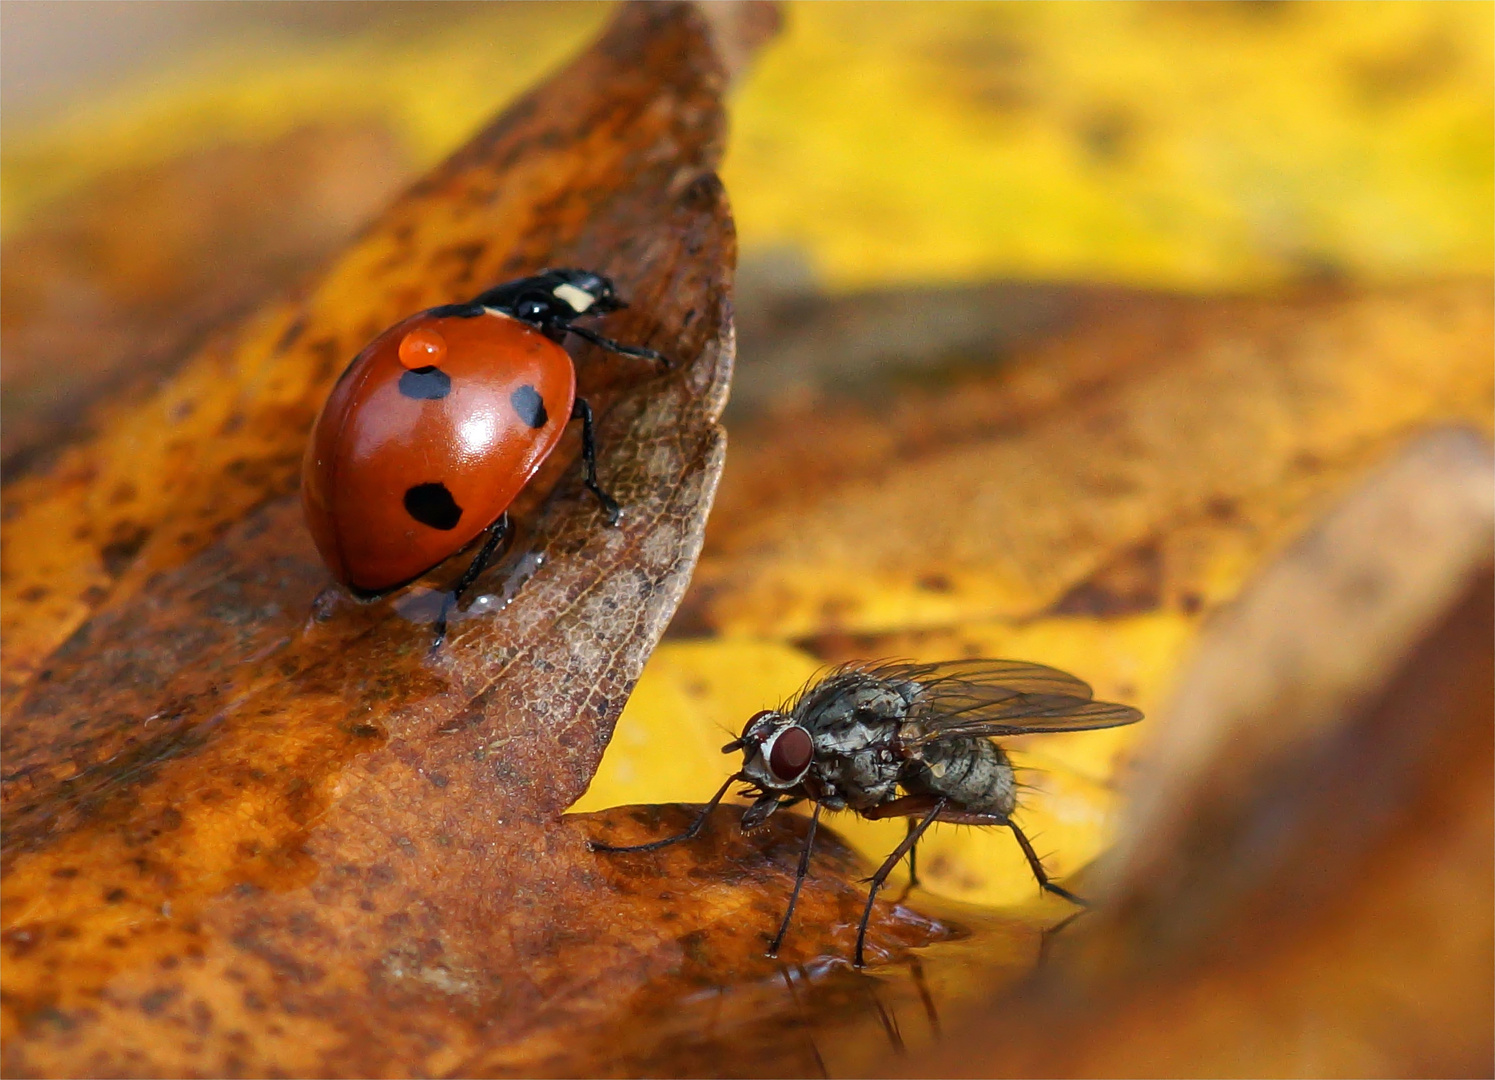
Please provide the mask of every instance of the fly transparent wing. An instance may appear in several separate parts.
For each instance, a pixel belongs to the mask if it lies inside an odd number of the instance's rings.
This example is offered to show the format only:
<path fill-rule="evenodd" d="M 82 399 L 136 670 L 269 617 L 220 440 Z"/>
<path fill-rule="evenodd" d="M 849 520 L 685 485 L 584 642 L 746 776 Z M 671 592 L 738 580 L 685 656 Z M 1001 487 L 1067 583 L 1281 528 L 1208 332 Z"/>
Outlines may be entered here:
<path fill-rule="evenodd" d="M 905 742 L 910 745 L 923 745 L 945 738 L 963 736 L 1003 736 L 1098 729 L 1131 724 L 1143 718 L 1140 711 L 1125 705 L 1094 700 L 1090 686 L 1072 675 L 1044 665 L 1006 660 L 964 660 L 925 664 L 887 664 L 869 672 L 879 678 L 918 683 L 921 689 L 905 720 L 919 732 Z"/>

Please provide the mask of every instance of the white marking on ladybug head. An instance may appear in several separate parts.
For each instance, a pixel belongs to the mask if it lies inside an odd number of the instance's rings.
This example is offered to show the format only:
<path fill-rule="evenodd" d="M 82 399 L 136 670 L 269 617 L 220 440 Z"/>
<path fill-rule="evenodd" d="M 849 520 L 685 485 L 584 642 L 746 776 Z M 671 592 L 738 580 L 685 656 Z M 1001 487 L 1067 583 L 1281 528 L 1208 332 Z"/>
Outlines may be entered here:
<path fill-rule="evenodd" d="M 596 301 L 596 297 L 590 293 L 574 285 L 564 282 L 553 289 L 553 295 L 558 299 L 566 303 L 578 314 L 585 313 Z"/>

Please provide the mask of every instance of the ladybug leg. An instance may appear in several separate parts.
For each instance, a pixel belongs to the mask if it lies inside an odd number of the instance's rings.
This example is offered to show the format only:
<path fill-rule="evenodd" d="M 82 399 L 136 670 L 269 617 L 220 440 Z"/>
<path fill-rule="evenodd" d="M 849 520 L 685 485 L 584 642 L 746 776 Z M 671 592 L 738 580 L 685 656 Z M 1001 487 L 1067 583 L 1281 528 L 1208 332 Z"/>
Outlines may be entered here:
<path fill-rule="evenodd" d="M 671 365 L 668 359 L 656 351 L 642 347 L 625 345 L 602 336 L 589 329 L 568 324 L 566 330 L 599 347 L 620 355 L 651 360 L 664 369 L 669 369 Z"/>
<path fill-rule="evenodd" d="M 612 526 L 617 526 L 621 515 L 619 503 L 600 487 L 596 473 L 596 449 L 594 433 L 594 418 L 590 405 L 583 399 L 575 399 L 571 419 L 581 419 L 583 426 L 583 449 L 584 483 L 597 499 Z"/>
<path fill-rule="evenodd" d="M 447 632 L 449 615 L 459 601 L 462 593 L 472 584 L 488 565 L 497 549 L 509 532 L 509 519 L 506 512 L 490 529 L 488 535 L 479 551 L 455 585 L 446 595 L 435 625 L 435 639 L 432 645 L 433 651 L 442 645 Z"/>

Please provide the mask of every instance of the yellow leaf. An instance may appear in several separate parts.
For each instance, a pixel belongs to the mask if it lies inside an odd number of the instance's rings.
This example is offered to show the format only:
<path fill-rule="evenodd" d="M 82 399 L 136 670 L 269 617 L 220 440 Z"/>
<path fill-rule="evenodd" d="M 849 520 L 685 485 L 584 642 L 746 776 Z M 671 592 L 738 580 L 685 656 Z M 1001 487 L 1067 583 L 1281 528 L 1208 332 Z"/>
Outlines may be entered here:
<path fill-rule="evenodd" d="M 735 102 L 733 147 L 725 170 L 747 252 L 784 244 L 802 248 L 830 287 L 985 277 L 1101 280 L 1196 290 L 1249 288 L 1328 274 L 1389 281 L 1427 273 L 1488 272 L 1492 263 L 1492 8 L 1487 4 L 814 4 L 791 6 L 785 36 L 761 61 Z"/>

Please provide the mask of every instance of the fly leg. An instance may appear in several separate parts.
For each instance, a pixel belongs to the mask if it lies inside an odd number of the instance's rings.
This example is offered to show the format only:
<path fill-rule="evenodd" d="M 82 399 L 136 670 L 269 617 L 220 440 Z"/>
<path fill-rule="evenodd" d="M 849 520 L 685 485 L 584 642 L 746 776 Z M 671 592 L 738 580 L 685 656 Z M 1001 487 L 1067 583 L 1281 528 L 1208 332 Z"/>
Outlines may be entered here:
<path fill-rule="evenodd" d="M 864 812 L 865 817 L 875 820 L 890 817 L 905 816 L 907 820 L 907 834 L 912 835 L 916 828 L 914 817 L 925 812 L 935 804 L 935 797 L 928 795 L 905 795 Z M 916 861 L 917 841 L 908 847 L 909 878 L 908 889 L 910 890 L 919 884 Z M 945 820 L 950 820 L 948 813 Z"/>
<path fill-rule="evenodd" d="M 583 426 L 582 434 L 583 442 L 582 456 L 584 469 L 583 476 L 584 484 L 597 499 L 612 526 L 617 526 L 621 515 L 620 505 L 598 484 L 596 469 L 596 448 L 594 434 L 594 418 L 590 405 L 584 399 L 576 398 L 570 419 L 581 419 Z"/>
<path fill-rule="evenodd" d="M 446 636 L 449 617 L 464 591 L 469 588 L 488 565 L 498 547 L 509 532 L 509 518 L 505 512 L 490 529 L 489 534 L 478 553 L 451 590 L 444 597 L 442 606 L 435 624 L 435 639 L 431 647 L 433 652 L 441 646 Z"/>
<path fill-rule="evenodd" d="M 795 881 L 784 917 L 767 953 L 768 957 L 776 957 L 787 933 L 795 906 L 807 873 L 812 849 L 822 804 L 816 802 L 812 813 L 805 843 L 797 869 Z"/>
<path fill-rule="evenodd" d="M 1015 823 L 1009 820 L 1005 823 L 1012 831 L 1018 842 L 1041 889 L 1062 897 L 1082 908 L 1090 908 L 1089 902 L 1050 880 L 1039 858 L 1030 841 Z"/>
<path fill-rule="evenodd" d="M 639 852 L 655 850 L 694 838 L 699 834 L 712 812 L 720 802 L 731 784 L 741 778 L 735 774 L 727 779 L 689 827 L 682 833 L 660 840 L 637 845 L 617 846 L 593 840 L 587 842 L 592 851 L 606 852 Z"/>
<path fill-rule="evenodd" d="M 870 880 L 868 900 L 858 930 L 853 964 L 859 968 L 864 967 L 864 949 L 866 933 L 877 892 L 896 865 L 913 846 L 944 809 L 948 800 L 940 797 L 931 810 L 888 857 Z"/>
<path fill-rule="evenodd" d="M 895 903 L 902 903 L 919 883 L 916 864 L 917 844 L 915 843 L 908 851 L 907 858 L 909 873 L 909 879 L 900 893 Z M 907 832 L 911 834 L 916 826 L 915 819 L 911 816 L 906 818 Z"/>
<path fill-rule="evenodd" d="M 909 845 L 908 856 L 909 881 L 907 886 L 911 889 L 919 885 L 916 860 L 917 852 L 917 840 Z M 910 817 L 906 819 L 907 834 L 912 835 L 916 827 L 914 820 Z"/>
<path fill-rule="evenodd" d="M 599 347 L 614 353 L 631 357 L 652 360 L 662 369 L 669 369 L 671 365 L 668 359 L 658 352 L 644 347 L 624 345 L 607 338 L 587 328 L 570 325 L 565 328 L 570 332 Z"/>

